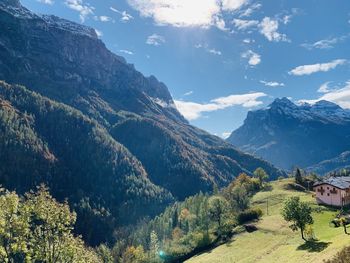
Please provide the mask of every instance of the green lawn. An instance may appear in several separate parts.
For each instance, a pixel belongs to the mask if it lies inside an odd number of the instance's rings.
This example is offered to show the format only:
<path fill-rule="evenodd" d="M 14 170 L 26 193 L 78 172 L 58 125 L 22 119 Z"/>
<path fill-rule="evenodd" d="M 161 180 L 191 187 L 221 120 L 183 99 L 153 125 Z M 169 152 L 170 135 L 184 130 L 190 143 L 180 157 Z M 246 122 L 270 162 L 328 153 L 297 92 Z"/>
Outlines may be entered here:
<path fill-rule="evenodd" d="M 261 220 L 257 223 L 258 231 L 251 233 L 245 232 L 236 236 L 228 243 L 220 246 L 208 252 L 196 256 L 187 261 L 189 263 L 243 262 L 321 262 L 325 259 L 329 259 L 338 251 L 346 245 L 350 245 L 350 236 L 345 235 L 342 228 L 335 228 L 330 226 L 329 223 L 337 213 L 337 210 L 322 207 L 324 211 L 316 213 L 313 213 L 314 223 L 313 227 L 315 235 L 318 241 L 313 243 L 305 243 L 300 236 L 300 232 L 294 232 L 288 227 L 288 223 L 283 220 L 280 214 L 283 201 L 287 196 L 300 196 L 301 200 L 308 202 L 314 207 L 318 207 L 317 206 L 311 193 L 300 192 L 286 189 L 287 184 L 292 181 L 288 179 L 280 181 L 272 182 L 272 191 L 260 192 L 253 197 L 252 206 L 259 207 L 264 210 L 264 215 Z M 268 216 L 266 202 L 267 198 L 269 203 Z"/>

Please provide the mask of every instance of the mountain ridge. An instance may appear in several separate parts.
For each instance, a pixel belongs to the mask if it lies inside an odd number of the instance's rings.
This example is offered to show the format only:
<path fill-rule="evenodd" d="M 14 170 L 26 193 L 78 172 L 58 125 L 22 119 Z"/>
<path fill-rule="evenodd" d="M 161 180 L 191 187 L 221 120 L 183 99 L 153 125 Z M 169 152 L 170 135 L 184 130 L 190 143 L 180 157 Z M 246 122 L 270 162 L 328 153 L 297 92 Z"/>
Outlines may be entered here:
<path fill-rule="evenodd" d="M 312 105 L 306 103 L 297 105 L 286 98 L 277 99 L 267 107 L 263 109 L 248 112 L 247 117 L 243 125 L 232 133 L 227 140 L 229 142 L 243 150 L 264 158 L 279 167 L 286 169 L 291 169 L 295 164 L 304 167 L 311 166 L 325 160 L 332 158 L 349 149 L 350 145 L 348 142 L 350 131 L 350 111 L 342 108 L 338 105 L 334 103 L 326 101 L 319 101 Z"/>

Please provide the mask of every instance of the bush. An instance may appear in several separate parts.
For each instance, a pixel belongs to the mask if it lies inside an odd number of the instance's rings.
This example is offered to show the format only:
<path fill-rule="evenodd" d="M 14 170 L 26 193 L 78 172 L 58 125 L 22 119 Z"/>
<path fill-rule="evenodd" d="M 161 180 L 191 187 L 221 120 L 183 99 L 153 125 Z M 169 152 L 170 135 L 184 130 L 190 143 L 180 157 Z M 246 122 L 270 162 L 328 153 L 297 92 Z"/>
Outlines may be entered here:
<path fill-rule="evenodd" d="M 239 224 L 243 224 L 249 221 L 256 220 L 254 219 L 259 219 L 262 215 L 262 210 L 260 208 L 256 208 L 254 209 L 249 209 L 242 212 L 238 214 L 237 219 L 237 220 Z"/>

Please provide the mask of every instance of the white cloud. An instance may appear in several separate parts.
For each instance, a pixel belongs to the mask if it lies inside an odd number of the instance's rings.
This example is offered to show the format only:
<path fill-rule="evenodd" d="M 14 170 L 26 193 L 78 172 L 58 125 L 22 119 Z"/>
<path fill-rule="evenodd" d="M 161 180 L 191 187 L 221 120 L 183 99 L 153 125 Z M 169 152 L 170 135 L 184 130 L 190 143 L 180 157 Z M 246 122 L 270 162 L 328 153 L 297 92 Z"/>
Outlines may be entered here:
<path fill-rule="evenodd" d="M 193 94 L 193 91 L 189 91 L 185 93 L 184 92 L 184 96 L 188 96 Z"/>
<path fill-rule="evenodd" d="M 215 26 L 221 29 L 225 29 L 224 23 L 222 19 L 223 12 L 231 12 L 237 10 L 246 4 L 249 0 L 170 0 L 128 0 L 128 3 L 143 16 L 152 18 L 157 25 L 171 25 L 177 27 L 199 27 L 208 28 L 212 26 Z"/>
<path fill-rule="evenodd" d="M 125 11 L 124 11 L 120 14 L 122 15 L 121 20 L 125 22 L 129 21 L 133 19 L 133 16 L 129 14 Z"/>
<path fill-rule="evenodd" d="M 254 3 L 256 4 L 253 4 L 246 9 L 242 11 L 240 15 L 238 16 L 241 17 L 247 17 L 251 16 L 254 12 L 262 7 L 263 6 L 259 3 Z"/>
<path fill-rule="evenodd" d="M 300 100 L 300 102 L 308 103 L 313 104 L 317 102 L 318 101 L 324 100 L 332 102 L 337 104 L 346 109 L 350 109 L 350 81 L 347 81 L 344 87 L 338 89 L 332 90 L 330 90 L 319 98 L 314 100 Z"/>
<path fill-rule="evenodd" d="M 226 25 L 225 21 L 221 18 L 217 17 L 215 21 L 215 26 L 219 29 L 223 31 L 227 31 L 228 29 L 227 27 L 226 29 Z"/>
<path fill-rule="evenodd" d="M 222 9 L 225 11 L 234 11 L 239 9 L 243 6 L 248 3 L 248 0 L 222 0 Z"/>
<path fill-rule="evenodd" d="M 215 55 L 220 55 L 221 57 L 222 53 L 222 52 L 218 50 L 214 49 L 209 49 L 208 52 Z"/>
<path fill-rule="evenodd" d="M 261 80 L 260 83 L 264 84 L 265 86 L 272 87 L 284 87 L 285 85 L 285 84 L 281 82 L 281 83 L 274 81 L 265 81 Z"/>
<path fill-rule="evenodd" d="M 305 43 L 301 45 L 303 47 L 310 50 L 313 49 L 329 49 L 334 48 L 334 45 L 342 41 L 347 37 L 345 36 L 341 36 L 343 37 L 331 38 L 320 40 L 310 44 L 309 43 Z"/>
<path fill-rule="evenodd" d="M 264 35 L 269 41 L 279 42 L 280 41 L 284 41 L 288 42 L 289 41 L 286 35 L 278 32 L 279 24 L 278 20 L 275 20 L 268 17 L 264 17 L 259 26 L 260 28 L 260 33 Z"/>
<path fill-rule="evenodd" d="M 82 1 L 84 0 L 65 0 L 65 5 L 71 9 L 76 11 L 79 12 L 80 15 L 79 15 L 81 22 L 84 22 L 87 16 L 94 14 L 94 10 L 95 8 L 88 4 L 86 4 Z"/>
<path fill-rule="evenodd" d="M 54 1 L 52 0 L 38 0 L 36 1 L 44 4 L 46 4 L 53 5 L 54 3 Z"/>
<path fill-rule="evenodd" d="M 318 90 L 319 93 L 327 93 L 331 91 L 329 87 L 330 82 L 326 82 L 322 84 Z"/>
<path fill-rule="evenodd" d="M 148 37 L 146 41 L 146 44 L 150 45 L 159 46 L 163 44 L 164 42 L 165 44 L 165 38 L 162 36 L 157 34 L 153 34 L 149 36 Z"/>
<path fill-rule="evenodd" d="M 253 39 L 245 38 L 247 39 L 243 39 L 243 43 L 248 44 L 253 43 L 256 41 Z"/>
<path fill-rule="evenodd" d="M 101 22 L 108 22 L 112 20 L 113 19 L 107 16 L 100 16 L 99 19 Z"/>
<path fill-rule="evenodd" d="M 294 75 L 298 76 L 305 75 L 309 75 L 318 72 L 326 72 L 337 67 L 338 65 L 342 65 L 346 63 L 348 61 L 344 59 L 337 59 L 327 63 L 320 63 L 316 64 L 306 65 L 299 66 L 295 68 L 290 71 L 289 72 L 290 75 Z"/>
<path fill-rule="evenodd" d="M 285 24 L 285 25 L 289 23 L 290 23 L 292 16 L 293 15 L 285 15 L 282 19 L 283 24 Z"/>
<path fill-rule="evenodd" d="M 235 95 L 231 95 L 226 97 L 222 97 L 211 100 L 209 103 L 203 104 L 194 102 L 190 102 L 178 100 L 175 100 L 175 104 L 177 108 L 184 117 L 189 120 L 194 120 L 200 118 L 204 112 L 211 112 L 228 108 L 234 106 L 241 106 L 247 108 L 255 107 L 262 104 L 263 102 L 257 99 L 267 96 L 265 93 L 258 92 L 254 93 Z"/>
<path fill-rule="evenodd" d="M 221 136 L 223 139 L 227 139 L 231 134 L 231 132 L 223 132 Z"/>
<path fill-rule="evenodd" d="M 133 16 L 129 14 L 125 11 L 121 11 L 113 7 L 110 7 L 110 10 L 121 15 L 121 16 L 120 20 L 124 22 L 127 22 L 133 19 Z"/>
<path fill-rule="evenodd" d="M 246 20 L 238 19 L 234 19 L 232 22 L 237 29 L 241 30 L 245 30 L 252 27 L 256 27 L 259 23 L 259 21 L 255 20 Z"/>
<path fill-rule="evenodd" d="M 261 63 L 261 57 L 260 55 L 256 53 L 251 50 L 247 50 L 249 51 L 242 53 L 241 57 L 249 59 L 248 60 L 248 64 L 252 66 L 255 66 Z"/>
<path fill-rule="evenodd" d="M 214 48 L 209 48 L 208 44 L 203 44 L 205 45 L 200 44 L 196 44 L 195 47 L 196 48 L 198 49 L 202 48 L 207 52 L 212 54 L 221 56 L 222 54 L 222 52 Z"/>
<path fill-rule="evenodd" d="M 131 51 L 122 49 L 120 50 L 118 51 L 120 52 L 128 55 L 132 55 L 135 54 Z"/>

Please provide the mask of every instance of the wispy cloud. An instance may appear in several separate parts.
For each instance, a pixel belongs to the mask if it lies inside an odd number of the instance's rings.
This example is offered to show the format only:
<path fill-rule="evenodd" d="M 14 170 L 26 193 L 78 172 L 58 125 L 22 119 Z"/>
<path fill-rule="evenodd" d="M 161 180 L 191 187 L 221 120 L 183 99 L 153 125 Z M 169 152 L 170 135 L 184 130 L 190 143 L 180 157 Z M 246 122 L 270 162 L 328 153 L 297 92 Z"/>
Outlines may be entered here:
<path fill-rule="evenodd" d="M 94 14 L 94 10 L 95 8 L 89 4 L 86 4 L 82 1 L 84 0 L 65 0 L 65 5 L 69 8 L 78 12 L 79 12 L 79 15 L 81 22 L 84 22 L 87 17 Z"/>
<path fill-rule="evenodd" d="M 189 91 L 183 94 L 185 96 L 189 96 L 193 94 L 193 91 Z"/>
<path fill-rule="evenodd" d="M 260 24 L 259 25 L 260 29 L 260 33 L 262 34 L 270 41 L 278 42 L 283 41 L 289 42 L 290 41 L 285 34 L 280 33 L 278 32 L 279 24 L 278 20 L 277 19 L 273 19 L 269 17 L 264 17 Z"/>
<path fill-rule="evenodd" d="M 330 70 L 335 68 L 340 65 L 343 65 L 348 61 L 344 59 L 337 59 L 327 63 L 321 63 L 306 65 L 299 66 L 295 68 L 290 71 L 289 72 L 290 75 L 294 75 L 299 76 L 304 75 L 308 75 L 319 72 L 326 72 Z"/>
<path fill-rule="evenodd" d="M 222 52 L 218 50 L 214 49 L 209 49 L 208 52 L 215 55 L 220 55 L 221 57 L 222 53 Z"/>
<path fill-rule="evenodd" d="M 261 57 L 260 55 L 256 53 L 251 50 L 249 50 L 241 54 L 242 58 L 244 58 L 248 59 L 248 64 L 251 66 L 255 66 L 261 63 Z"/>
<path fill-rule="evenodd" d="M 133 55 L 134 53 L 131 51 L 123 49 L 119 50 L 119 52 L 129 55 Z"/>
<path fill-rule="evenodd" d="M 133 19 L 133 16 L 128 13 L 125 11 L 121 11 L 113 7 L 110 7 L 110 10 L 121 15 L 121 16 L 120 20 L 124 22 L 127 22 Z"/>
<path fill-rule="evenodd" d="M 344 108 L 349 109 L 350 109 L 350 81 L 347 81 L 344 85 L 343 87 L 326 91 L 326 93 L 319 98 L 314 100 L 301 100 L 298 102 L 304 102 L 312 104 L 316 103 L 318 101 L 324 100 L 332 102 L 337 104 Z"/>
<path fill-rule="evenodd" d="M 246 20 L 238 19 L 234 19 L 232 22 L 237 29 L 240 30 L 247 30 L 248 28 L 255 27 L 259 24 L 259 21 L 255 20 Z"/>
<path fill-rule="evenodd" d="M 38 0 L 36 1 L 44 4 L 53 5 L 54 4 L 54 0 Z"/>
<path fill-rule="evenodd" d="M 256 41 L 254 39 L 246 38 L 247 39 L 243 39 L 243 43 L 248 44 L 253 43 Z"/>
<path fill-rule="evenodd" d="M 164 37 L 160 35 L 156 34 L 153 34 L 149 36 L 148 37 L 146 41 L 146 44 L 155 46 L 159 46 L 165 43 L 166 42 Z"/>
<path fill-rule="evenodd" d="M 249 0 L 176 0 L 178 1 L 170 0 L 128 0 L 128 3 L 135 9 L 140 12 L 141 15 L 145 17 L 151 17 L 157 25 L 171 25 L 177 27 L 199 27 L 208 28 L 212 26 L 215 26 L 221 29 L 225 30 L 225 26 L 222 18 L 224 12 L 232 12 L 238 10 L 246 4 L 247 4 Z"/>
<path fill-rule="evenodd" d="M 207 52 L 212 54 L 215 55 L 221 56 L 222 54 L 222 52 L 221 51 L 214 48 L 209 48 L 208 44 L 197 44 L 196 43 L 195 48 L 200 49 L 202 48 L 203 49 Z"/>
<path fill-rule="evenodd" d="M 240 13 L 239 17 L 247 17 L 251 16 L 254 12 L 261 8 L 263 6 L 259 3 L 256 3 L 251 5 Z"/>
<path fill-rule="evenodd" d="M 345 40 L 348 37 L 346 36 L 340 36 L 342 37 L 329 38 L 317 41 L 313 43 L 304 43 L 300 45 L 305 48 L 310 50 L 315 49 L 329 49 L 334 48 L 335 45 L 340 42 Z"/>
<path fill-rule="evenodd" d="M 329 81 L 324 83 L 318 88 L 320 89 L 316 90 L 320 93 L 327 93 L 331 91 L 330 87 L 329 86 L 330 82 Z"/>
<path fill-rule="evenodd" d="M 284 87 L 285 85 L 284 83 L 275 81 L 266 81 L 262 80 L 259 82 L 265 85 L 265 86 L 272 87 Z"/>
<path fill-rule="evenodd" d="M 112 21 L 112 18 L 107 16 L 102 15 L 104 16 L 99 16 L 98 19 L 102 22 L 107 22 Z"/>
<path fill-rule="evenodd" d="M 177 108 L 186 119 L 190 120 L 194 120 L 200 118 L 204 112 L 211 112 L 225 109 L 230 107 L 237 106 L 241 106 L 246 108 L 250 108 L 258 106 L 264 103 L 258 99 L 267 96 L 265 93 L 258 92 L 254 93 L 235 95 L 229 95 L 231 96 L 217 98 L 212 100 L 208 103 L 203 104 L 194 102 L 183 101 L 179 100 L 175 100 L 175 104 Z"/>

